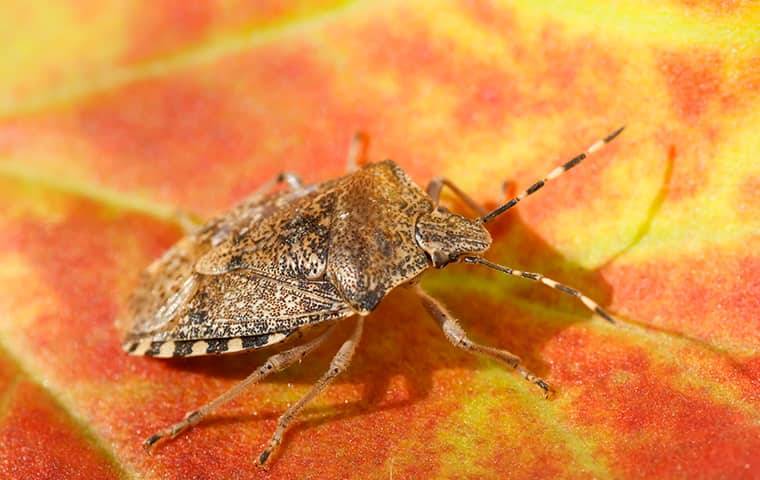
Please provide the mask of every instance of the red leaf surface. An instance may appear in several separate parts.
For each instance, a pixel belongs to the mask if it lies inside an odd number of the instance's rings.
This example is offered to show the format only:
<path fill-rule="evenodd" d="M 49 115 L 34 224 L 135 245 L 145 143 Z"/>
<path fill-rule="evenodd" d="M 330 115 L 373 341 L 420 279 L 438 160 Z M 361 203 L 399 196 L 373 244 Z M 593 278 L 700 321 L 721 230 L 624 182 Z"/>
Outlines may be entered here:
<path fill-rule="evenodd" d="M 0 14 L 0 31 L 14 31 L 0 64 L 0 478 L 756 478 L 760 476 L 760 168 L 755 156 L 760 147 L 760 44 L 756 32 L 760 11 L 752 1 L 605 2 L 381 2 L 305 1 L 287 2 L 117 2 L 7 2 Z M 178 209 L 208 216 L 222 211 L 280 171 L 295 171 L 312 183 L 343 173 L 348 139 L 359 128 L 372 134 L 371 159 L 393 158 L 422 186 L 434 175 L 445 175 L 489 207 L 502 200 L 504 181 L 521 189 L 623 122 L 629 127 L 617 141 L 494 223 L 491 259 L 523 270 L 538 271 L 583 290 L 630 325 L 614 328 L 555 291 L 472 266 L 457 265 L 427 274 L 422 284 L 453 311 L 474 340 L 511 350 L 557 390 L 554 399 L 544 401 L 535 388 L 490 360 L 473 357 L 450 346 L 408 291 L 393 292 L 369 318 L 360 348 L 348 372 L 305 410 L 267 473 L 253 465 L 284 409 L 301 396 L 325 369 L 340 339 L 332 340 L 304 363 L 255 386 L 199 426 L 146 454 L 141 440 L 240 381 L 271 352 L 170 361 L 125 356 L 114 323 L 140 271 L 182 235 L 173 215 Z"/>

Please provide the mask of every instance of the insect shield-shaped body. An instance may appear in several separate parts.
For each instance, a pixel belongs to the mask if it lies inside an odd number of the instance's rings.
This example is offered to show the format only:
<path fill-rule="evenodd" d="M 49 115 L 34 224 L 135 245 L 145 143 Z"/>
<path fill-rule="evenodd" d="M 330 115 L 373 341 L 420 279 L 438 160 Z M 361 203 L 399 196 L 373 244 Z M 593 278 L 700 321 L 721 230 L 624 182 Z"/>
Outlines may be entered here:
<path fill-rule="evenodd" d="M 457 261 L 480 264 L 511 274 L 538 281 L 575 296 L 606 319 L 613 320 L 592 301 L 575 290 L 534 273 L 522 272 L 488 262 L 479 256 L 489 248 L 492 241 L 485 224 L 611 140 L 619 130 L 553 172 L 510 201 L 489 214 L 446 179 L 432 180 L 426 192 L 415 185 L 397 164 L 389 161 L 366 165 L 341 178 L 305 187 L 295 176 L 285 173 L 226 213 L 194 229 L 145 270 L 128 304 L 127 314 L 117 323 L 126 333 L 124 348 L 129 354 L 159 357 L 182 357 L 228 353 L 265 347 L 282 341 L 312 325 L 323 324 L 327 329 L 311 340 L 274 355 L 239 384 L 178 422 L 145 440 L 146 448 L 199 422 L 206 415 L 259 380 L 302 360 L 330 335 L 337 320 L 357 316 L 353 333 L 341 346 L 329 368 L 309 393 L 282 415 L 272 438 L 258 460 L 263 465 L 280 443 L 287 426 L 309 400 L 321 392 L 348 365 L 362 333 L 364 316 L 372 311 L 389 291 L 402 284 L 412 284 L 423 305 L 455 346 L 500 360 L 548 393 L 547 383 L 524 369 L 512 353 L 473 343 L 443 306 L 412 283 L 429 267 L 440 268 Z M 437 206 L 442 187 L 448 187 L 481 215 L 472 219 L 445 211 Z M 365 148 L 357 135 L 349 156 L 349 164 L 354 166 Z M 273 192 L 274 183 L 287 182 L 288 188 Z"/>

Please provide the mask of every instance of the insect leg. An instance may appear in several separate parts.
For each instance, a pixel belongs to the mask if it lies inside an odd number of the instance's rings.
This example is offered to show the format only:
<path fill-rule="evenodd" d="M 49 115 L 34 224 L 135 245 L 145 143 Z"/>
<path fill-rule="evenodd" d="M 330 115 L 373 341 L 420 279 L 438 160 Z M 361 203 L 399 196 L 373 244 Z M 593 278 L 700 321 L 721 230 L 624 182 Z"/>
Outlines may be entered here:
<path fill-rule="evenodd" d="M 147 439 L 143 444 L 144 448 L 149 448 L 164 437 L 174 437 L 187 428 L 196 425 L 206 416 L 225 403 L 233 399 L 251 385 L 256 383 L 273 373 L 283 370 L 295 363 L 299 362 L 320 345 L 321 345 L 333 330 L 335 326 L 331 326 L 328 330 L 306 344 L 300 345 L 272 356 L 246 378 L 215 399 L 196 410 L 187 413 L 182 421 L 161 430 Z"/>
<path fill-rule="evenodd" d="M 521 365 L 519 357 L 507 351 L 478 344 L 469 339 L 455 318 L 446 310 L 444 306 L 417 286 L 415 290 L 427 312 L 437 321 L 447 339 L 455 346 L 470 352 L 488 356 L 504 363 L 516 371 L 525 379 L 541 388 L 547 398 L 550 393 L 549 385 L 542 379 L 532 373 Z"/>
<path fill-rule="evenodd" d="M 355 328 L 350 338 L 345 341 L 336 354 L 331 362 L 329 368 L 317 382 L 310 391 L 294 404 L 280 417 L 275 431 L 267 446 L 258 458 L 259 465 L 264 465 L 280 444 L 284 433 L 293 419 L 297 416 L 307 403 L 318 395 L 341 373 L 348 367 L 362 334 L 363 328 L 364 317 L 359 317 Z"/>
<path fill-rule="evenodd" d="M 281 183 L 287 183 L 291 190 L 297 191 L 304 188 L 303 183 L 298 175 L 288 172 L 281 172 L 275 177 L 271 179 L 259 187 L 254 193 L 250 195 L 242 202 L 253 200 L 257 200 L 262 196 L 267 194 L 276 186 Z M 177 211 L 174 215 L 176 221 L 180 226 L 185 234 L 191 234 L 205 223 L 201 218 L 191 213 L 181 211 Z"/>
<path fill-rule="evenodd" d="M 301 190 L 304 186 L 302 181 L 298 175 L 288 172 L 281 172 L 276 178 L 276 183 L 287 183 L 289 187 L 293 190 Z"/>
<path fill-rule="evenodd" d="M 367 163 L 367 156 L 369 143 L 369 139 L 368 135 L 362 132 L 356 132 L 353 136 L 350 144 L 347 159 L 347 166 L 346 168 L 349 173 L 354 172 Z"/>
<path fill-rule="evenodd" d="M 464 263 L 480 264 L 509 275 L 516 276 L 539 282 L 549 287 L 575 297 L 579 298 L 582 303 L 590 310 L 603 318 L 610 323 L 615 324 L 617 323 L 615 319 L 590 298 L 579 291 L 546 277 L 540 273 L 526 272 L 499 265 L 479 257 L 463 257 Z"/>
<path fill-rule="evenodd" d="M 299 176 L 290 172 L 281 172 L 276 176 L 263 184 L 247 198 L 254 198 L 268 193 L 276 186 L 282 183 L 286 183 L 290 188 L 292 190 L 301 190 L 304 186 Z"/>
<path fill-rule="evenodd" d="M 199 216 L 182 210 L 176 210 L 173 215 L 175 222 L 180 226 L 182 230 L 186 235 L 193 233 L 197 229 L 205 223 Z"/>
<path fill-rule="evenodd" d="M 448 187 L 451 191 L 463 201 L 475 212 L 480 216 L 483 216 L 488 212 L 476 202 L 468 195 L 447 179 L 442 177 L 436 177 L 430 181 L 426 189 L 428 196 L 432 199 L 435 206 L 438 207 L 440 199 L 441 192 L 444 186 Z"/>

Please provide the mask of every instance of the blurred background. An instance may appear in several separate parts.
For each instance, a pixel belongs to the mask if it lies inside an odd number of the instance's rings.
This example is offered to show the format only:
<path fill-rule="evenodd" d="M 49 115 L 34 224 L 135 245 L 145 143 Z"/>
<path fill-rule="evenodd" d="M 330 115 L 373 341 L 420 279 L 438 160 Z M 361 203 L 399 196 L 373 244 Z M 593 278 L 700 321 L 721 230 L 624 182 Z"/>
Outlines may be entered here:
<path fill-rule="evenodd" d="M 760 390 L 760 161 L 760 8 L 757 2 L 736 0 L 496 1 L 80 1 L 0 1 L 0 476 L 4 478 L 248 478 L 265 475 L 251 466 L 280 412 L 307 390 L 329 361 L 331 345 L 302 367 L 255 387 L 212 420 L 147 456 L 140 448 L 141 439 L 242 379 L 266 354 L 183 362 L 164 362 L 124 357 L 112 323 L 141 270 L 182 235 L 174 217 L 178 210 L 205 217 L 221 212 L 282 170 L 297 172 L 309 183 L 343 174 L 350 135 L 359 129 L 371 135 L 370 160 L 394 159 L 422 186 L 433 176 L 443 175 L 488 207 L 504 199 L 503 184 L 522 189 L 618 126 L 628 126 L 620 139 L 495 223 L 491 259 L 523 270 L 538 271 L 583 290 L 633 327 L 617 331 L 555 291 L 459 265 L 427 276 L 422 283 L 452 309 L 475 340 L 511 350 L 558 390 L 550 403 L 499 365 L 453 350 L 410 296 L 394 295 L 372 317 L 351 371 L 312 406 L 291 433 L 268 478 L 755 478 L 760 476 Z"/>

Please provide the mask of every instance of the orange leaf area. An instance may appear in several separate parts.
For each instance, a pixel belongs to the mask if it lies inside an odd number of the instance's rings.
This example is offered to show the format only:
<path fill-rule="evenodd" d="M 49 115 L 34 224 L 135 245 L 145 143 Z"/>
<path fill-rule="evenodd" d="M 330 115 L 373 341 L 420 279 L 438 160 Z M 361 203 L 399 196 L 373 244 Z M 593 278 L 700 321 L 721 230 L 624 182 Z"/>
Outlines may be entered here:
<path fill-rule="evenodd" d="M 756 32 L 760 11 L 751 1 L 602 2 L 353 2 L 317 0 L 292 2 L 96 2 L 9 2 L 1 19 L 16 30 L 0 69 L 0 478 L 758 478 L 760 474 L 760 169 L 755 157 L 760 148 L 760 44 Z M 368 318 L 364 336 L 350 369 L 309 406 L 293 425 L 268 472 L 253 466 L 281 414 L 322 375 L 349 325 L 301 364 L 256 385 L 196 427 L 147 453 L 140 446 L 146 437 L 233 386 L 264 361 L 271 351 L 175 361 L 125 356 L 114 323 L 141 271 L 182 235 L 174 214 L 182 210 L 206 217 L 223 211 L 281 171 L 294 171 L 311 183 L 343 174 L 349 137 L 358 129 L 371 134 L 370 159 L 394 158 L 422 187 L 432 176 L 444 175 L 489 208 L 503 200 L 503 183 L 520 190 L 622 123 L 628 128 L 616 141 L 493 223 L 490 259 L 526 271 L 535 271 L 584 291 L 625 323 L 612 327 L 561 292 L 474 266 L 456 265 L 426 274 L 421 284 L 450 308 L 474 341 L 510 350 L 554 388 L 554 398 L 545 401 L 535 387 L 490 360 L 474 357 L 450 345 L 408 290 L 394 290 Z M 444 194 L 448 207 L 467 211 Z"/>
<path fill-rule="evenodd" d="M 5 478 L 57 478 L 86 479 L 90 478 L 115 479 L 120 477 L 120 469 L 106 452 L 94 445 L 82 426 L 76 425 L 67 415 L 64 408 L 59 404 L 39 385 L 19 371 L 11 359 L 2 353 L 0 357 L 0 421 L 0 470 Z"/>

